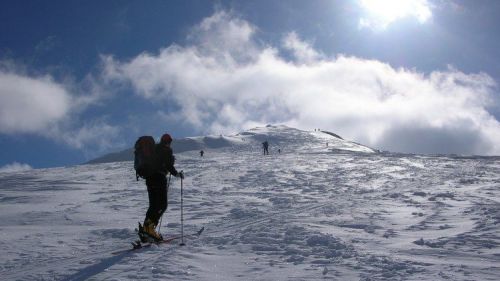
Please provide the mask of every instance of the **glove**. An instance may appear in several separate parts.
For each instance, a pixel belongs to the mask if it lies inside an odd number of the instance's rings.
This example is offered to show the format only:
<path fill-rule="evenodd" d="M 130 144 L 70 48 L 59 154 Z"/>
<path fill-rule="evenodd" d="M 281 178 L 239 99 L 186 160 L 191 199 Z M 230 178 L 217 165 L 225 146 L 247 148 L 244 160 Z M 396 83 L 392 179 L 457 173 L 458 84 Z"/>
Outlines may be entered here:
<path fill-rule="evenodd" d="M 178 173 L 177 176 L 181 178 L 182 179 L 184 179 L 184 175 L 182 171 Z"/>

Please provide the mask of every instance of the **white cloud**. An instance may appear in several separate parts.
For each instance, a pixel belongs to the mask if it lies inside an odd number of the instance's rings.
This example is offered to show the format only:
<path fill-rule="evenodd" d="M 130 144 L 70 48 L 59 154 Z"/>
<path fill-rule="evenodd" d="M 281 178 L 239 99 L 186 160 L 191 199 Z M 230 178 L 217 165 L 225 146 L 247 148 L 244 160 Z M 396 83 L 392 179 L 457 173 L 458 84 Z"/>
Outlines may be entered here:
<path fill-rule="evenodd" d="M 312 48 L 310 44 L 299 39 L 299 38 L 295 31 L 290 33 L 283 39 L 283 44 L 285 48 L 293 52 L 293 54 L 297 62 L 306 64 L 310 63 L 315 62 L 322 58 L 322 55 Z"/>
<path fill-rule="evenodd" d="M 216 11 L 213 15 L 202 20 L 200 24 L 194 27 L 188 37 L 194 45 L 198 46 L 197 51 L 204 55 L 208 55 L 217 59 L 219 63 L 223 62 L 230 66 L 236 63 L 241 63 L 252 59 L 258 52 L 258 48 L 254 41 L 252 36 L 255 34 L 256 28 L 248 22 L 233 16 L 225 11 Z"/>
<path fill-rule="evenodd" d="M 187 124 L 201 130 L 207 129 L 216 134 L 224 131 L 245 129 L 248 125 L 274 123 L 286 123 L 302 128 L 319 128 L 332 130 L 344 136 L 378 148 L 410 152 L 437 153 L 500 154 L 500 123 L 486 110 L 494 101 L 492 93 L 496 86 L 495 81 L 485 73 L 466 74 L 450 67 L 444 71 L 436 71 L 427 75 L 408 69 L 396 69 L 387 64 L 377 61 L 345 56 L 326 58 L 292 33 L 287 35 L 284 40 L 285 47 L 294 51 L 296 60 L 290 62 L 281 56 L 278 48 L 259 44 L 252 36 L 255 31 L 252 25 L 227 13 L 219 12 L 205 20 L 190 34 L 192 43 L 186 46 L 172 45 L 155 54 L 144 53 L 126 62 L 117 61 L 111 57 L 103 57 L 105 68 L 104 79 L 129 83 L 137 94 L 147 99 L 166 100 L 174 103 L 180 108 L 176 116 L 182 116 Z M 240 28 L 244 35 L 237 40 L 233 38 Z M 234 35 L 223 36 L 225 30 Z M 250 52 L 243 52 L 247 46 Z"/>
<path fill-rule="evenodd" d="M 120 138 L 121 131 L 120 127 L 111 125 L 103 121 L 97 120 L 89 121 L 79 127 L 68 130 L 58 132 L 60 140 L 72 147 L 82 150 L 87 158 L 95 157 L 110 149 L 127 146 Z"/>
<path fill-rule="evenodd" d="M 45 137 L 74 148 L 86 150 L 90 147 L 98 152 L 110 147 L 112 142 L 118 136 L 118 128 L 101 121 L 89 121 L 85 122 L 77 121 L 81 113 L 89 106 L 98 102 L 103 99 L 103 92 L 100 88 L 102 83 L 89 76 L 78 86 L 56 82 L 50 75 L 34 77 L 28 75 L 19 70 L 20 67 L 13 64 L 0 62 L 4 69 L 0 69 L 0 133 L 8 135 L 23 135 L 32 134 Z M 82 89 L 86 89 L 86 94 L 75 94 Z"/>
<path fill-rule="evenodd" d="M 99 150 L 101 152 L 112 147 L 124 145 L 121 143 L 116 143 L 116 141 L 119 136 L 120 131 L 119 127 L 110 125 L 103 121 L 95 121 L 88 122 L 78 127 L 63 131 L 59 128 L 56 128 L 51 134 L 59 136 L 60 140 L 72 147 L 79 149 L 84 149 L 88 147 L 92 147 Z"/>
<path fill-rule="evenodd" d="M 0 70 L 0 133 L 29 133 L 41 131 L 46 129 L 66 116 L 71 106 L 71 97 L 63 86 L 53 81 L 50 76 L 46 76 L 37 78 L 33 78 L 12 73 L 6 72 Z"/>
<path fill-rule="evenodd" d="M 15 162 L 13 162 L 13 163 L 5 165 L 1 167 L 0 168 L 0 173 L 13 172 L 18 172 L 30 170 L 33 168 L 31 166 L 27 164 L 23 164 Z"/>

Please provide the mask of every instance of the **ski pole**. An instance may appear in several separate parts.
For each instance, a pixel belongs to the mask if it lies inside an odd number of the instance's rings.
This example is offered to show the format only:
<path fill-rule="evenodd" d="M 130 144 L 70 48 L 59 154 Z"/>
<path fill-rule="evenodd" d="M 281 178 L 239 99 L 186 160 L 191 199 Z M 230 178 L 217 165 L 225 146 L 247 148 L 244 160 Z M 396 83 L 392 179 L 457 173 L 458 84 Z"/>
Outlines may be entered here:
<path fill-rule="evenodd" d="M 157 232 L 160 233 L 161 226 L 163 214 L 160 218 L 159 224 L 157 228 Z"/>
<path fill-rule="evenodd" d="M 181 241 L 180 246 L 185 246 L 184 239 L 184 233 L 183 220 L 184 222 L 183 213 L 183 171 L 180 172 L 182 176 L 181 177 Z"/>

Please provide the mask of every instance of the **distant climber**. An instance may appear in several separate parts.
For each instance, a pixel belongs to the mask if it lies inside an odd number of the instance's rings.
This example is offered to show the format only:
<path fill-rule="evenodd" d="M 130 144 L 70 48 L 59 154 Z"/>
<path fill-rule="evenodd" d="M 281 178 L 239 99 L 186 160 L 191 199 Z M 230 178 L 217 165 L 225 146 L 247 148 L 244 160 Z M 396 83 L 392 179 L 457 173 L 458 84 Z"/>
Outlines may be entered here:
<path fill-rule="evenodd" d="M 204 156 L 204 152 L 202 149 L 200 152 L 200 157 L 203 157 Z"/>
<path fill-rule="evenodd" d="M 139 236 L 143 242 L 147 242 L 148 238 L 158 241 L 163 239 L 161 235 L 156 230 L 159 220 L 167 208 L 167 198 L 168 194 L 167 175 L 169 173 L 176 177 L 184 178 L 183 173 L 176 170 L 174 166 L 175 157 L 170 146 L 172 141 L 170 134 L 164 134 L 161 138 L 160 142 L 154 146 L 154 154 L 153 158 L 154 168 L 151 174 L 145 177 L 149 201 L 149 205 L 143 225 L 139 225 Z"/>
<path fill-rule="evenodd" d="M 268 150 L 269 144 L 267 140 L 262 143 L 264 154 L 265 155 L 269 155 L 269 151 Z"/>

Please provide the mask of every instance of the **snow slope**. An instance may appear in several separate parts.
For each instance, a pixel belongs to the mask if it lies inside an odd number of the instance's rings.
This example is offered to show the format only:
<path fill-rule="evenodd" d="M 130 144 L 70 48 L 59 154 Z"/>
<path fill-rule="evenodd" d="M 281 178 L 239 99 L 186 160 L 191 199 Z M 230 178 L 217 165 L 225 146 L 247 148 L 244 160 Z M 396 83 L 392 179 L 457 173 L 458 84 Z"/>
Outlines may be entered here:
<path fill-rule="evenodd" d="M 187 240 L 183 248 L 177 244 L 156 246 L 130 253 L 112 255 L 115 251 L 128 248 L 136 236 L 133 229 L 138 221 L 142 220 L 147 207 L 147 195 L 143 181 L 136 182 L 131 162 L 107 163 L 9 173 L 0 173 L 0 279 L 5 280 L 353 280 L 500 280 L 500 158 L 406 155 L 370 152 L 361 146 L 349 151 L 335 147 L 333 138 L 339 140 L 339 145 L 354 146 L 322 132 L 306 132 L 285 127 L 266 127 L 248 131 L 234 137 L 236 145 L 210 149 L 202 159 L 196 150 L 176 153 L 177 167 L 185 171 L 184 190 L 185 231 L 189 233 L 204 225 L 206 229 L 199 239 Z M 166 236 L 180 232 L 180 181 L 173 178 L 169 193 L 169 208 L 163 220 L 162 231 Z M 269 139 L 271 155 L 261 156 L 260 141 Z M 275 153 L 279 146 L 282 154 Z"/>
<path fill-rule="evenodd" d="M 251 150 L 260 149 L 262 141 L 268 140 L 271 149 L 296 149 L 304 143 L 311 142 L 317 143 L 326 148 L 328 142 L 330 149 L 366 152 L 375 152 L 375 150 L 356 143 L 344 140 L 336 134 L 329 132 L 310 132 L 288 127 L 284 125 L 268 125 L 265 127 L 254 128 L 234 135 L 205 136 L 191 137 L 180 139 L 176 139 L 172 144 L 172 149 L 178 153 L 189 151 L 207 150 L 231 147 L 238 150 Z M 133 160 L 133 147 L 119 152 L 108 154 L 88 162 L 90 164 L 116 162 Z"/>

